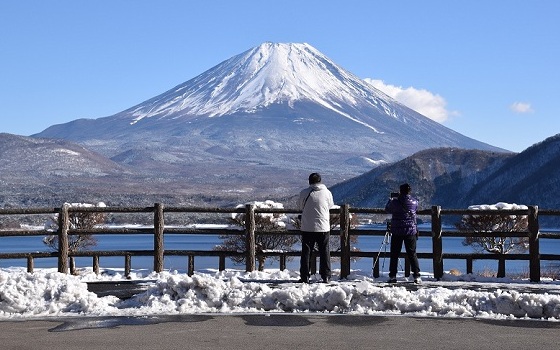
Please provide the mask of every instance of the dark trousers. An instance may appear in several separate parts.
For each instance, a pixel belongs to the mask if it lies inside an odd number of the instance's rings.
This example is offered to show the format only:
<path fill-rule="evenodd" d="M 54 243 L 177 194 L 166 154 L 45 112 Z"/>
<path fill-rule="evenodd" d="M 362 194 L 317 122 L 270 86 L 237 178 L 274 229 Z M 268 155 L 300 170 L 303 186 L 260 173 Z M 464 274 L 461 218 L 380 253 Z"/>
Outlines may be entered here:
<path fill-rule="evenodd" d="M 410 264 L 412 273 L 414 277 L 420 277 L 420 271 L 419 264 L 416 252 L 417 240 L 417 235 L 394 235 L 394 233 L 391 237 L 390 253 L 390 257 L 389 276 L 392 278 L 396 277 L 397 273 L 398 263 L 398 259 L 402 248 L 403 242 Z"/>
<path fill-rule="evenodd" d="M 330 277 L 331 273 L 330 254 L 329 240 L 330 236 L 330 232 L 302 232 L 302 248 L 300 264 L 300 277 L 305 278 L 310 276 L 310 256 L 316 243 L 319 249 L 320 259 L 320 267 L 319 271 L 322 278 Z"/>

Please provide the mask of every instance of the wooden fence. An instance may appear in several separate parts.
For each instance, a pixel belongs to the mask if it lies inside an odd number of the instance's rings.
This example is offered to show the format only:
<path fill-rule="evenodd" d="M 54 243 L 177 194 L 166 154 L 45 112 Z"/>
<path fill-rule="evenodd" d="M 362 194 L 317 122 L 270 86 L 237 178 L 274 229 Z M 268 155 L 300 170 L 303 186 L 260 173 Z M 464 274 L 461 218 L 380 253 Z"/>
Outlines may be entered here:
<path fill-rule="evenodd" d="M 93 271 L 99 274 L 99 256 L 123 256 L 125 260 L 125 275 L 131 272 L 131 256 L 153 256 L 153 270 L 160 273 L 164 268 L 164 256 L 184 256 L 188 258 L 187 272 L 192 275 L 194 271 L 194 260 L 196 256 L 219 256 L 219 270 L 225 270 L 226 258 L 236 256 L 244 256 L 246 264 L 246 271 L 254 271 L 256 258 L 260 255 L 279 257 L 280 269 L 286 269 L 286 258 L 299 255 L 299 251 L 266 252 L 257 253 L 255 236 L 281 233 L 298 235 L 300 231 L 292 230 L 261 232 L 255 229 L 255 215 L 262 213 L 299 214 L 299 210 L 289 209 L 264 209 L 249 205 L 241 208 L 166 207 L 158 202 L 152 207 L 75 207 L 65 204 L 61 208 L 11 209 L 0 209 L 0 217 L 12 215 L 58 215 L 58 231 L 30 229 L 8 229 L 0 230 L 0 245 L 2 237 L 17 236 L 37 236 L 58 235 L 58 251 L 46 252 L 0 253 L 0 259 L 27 259 L 27 271 L 33 272 L 35 258 L 56 257 L 58 261 L 58 272 L 68 273 L 68 262 L 70 257 L 93 257 Z M 539 238 L 557 239 L 559 235 L 539 232 L 539 217 L 544 215 L 553 216 L 560 216 L 560 210 L 540 210 L 535 206 L 531 206 L 524 210 L 470 210 L 444 209 L 435 205 L 431 209 L 418 211 L 418 215 L 430 217 L 431 230 L 418 232 L 421 237 L 426 236 L 432 238 L 432 253 L 418 253 L 419 259 L 432 259 L 434 277 L 439 280 L 444 274 L 444 259 L 462 259 L 466 261 L 467 273 L 472 273 L 472 262 L 479 259 L 508 260 L 529 260 L 529 277 L 532 282 L 539 282 L 541 277 L 541 260 L 550 261 L 560 261 L 560 254 L 540 254 L 539 245 Z M 442 224 L 446 215 L 528 215 L 528 230 L 524 232 L 499 232 L 483 233 L 487 237 L 527 237 L 529 241 L 529 249 L 528 254 L 458 254 L 444 252 L 442 242 L 443 237 L 468 237 L 482 234 L 473 232 L 444 231 Z M 332 252 L 332 256 L 340 258 L 340 277 L 345 278 L 351 273 L 352 258 L 371 258 L 376 262 L 373 267 L 375 277 L 379 276 L 379 258 L 389 257 L 387 252 L 352 251 L 350 236 L 385 236 L 386 230 L 368 230 L 351 228 L 350 221 L 351 215 L 372 214 L 389 216 L 381 208 L 352 208 L 348 205 L 344 205 L 330 213 L 340 215 L 340 230 L 331 232 L 331 238 L 340 236 L 340 251 Z M 80 234 L 106 235 L 115 234 L 153 234 L 153 250 L 69 251 L 68 236 Z M 247 249 L 243 252 L 234 251 L 198 250 L 164 250 L 164 234 L 201 234 L 224 235 L 244 235 Z M 71 212 L 134 213 L 153 213 L 153 226 L 142 228 L 120 228 L 106 227 L 84 230 L 76 230 L 70 229 L 69 217 Z M 173 226 L 165 226 L 165 213 L 213 213 L 218 214 L 245 213 L 245 230 L 214 229 Z M 406 264 L 406 274 L 410 273 L 408 264 Z"/>

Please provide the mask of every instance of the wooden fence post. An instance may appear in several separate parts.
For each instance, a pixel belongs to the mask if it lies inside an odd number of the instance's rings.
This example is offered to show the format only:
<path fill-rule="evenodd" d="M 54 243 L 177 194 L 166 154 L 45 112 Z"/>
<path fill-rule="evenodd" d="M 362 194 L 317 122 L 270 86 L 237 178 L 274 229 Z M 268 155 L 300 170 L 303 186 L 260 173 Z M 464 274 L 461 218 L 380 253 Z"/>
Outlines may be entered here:
<path fill-rule="evenodd" d="M 131 256 L 130 254 L 126 254 L 125 257 L 125 277 L 130 278 L 131 268 Z"/>
<path fill-rule="evenodd" d="M 219 259 L 219 271 L 223 271 L 226 270 L 226 255 L 222 254 L 220 254 Z"/>
<path fill-rule="evenodd" d="M 538 206 L 529 206 L 528 224 L 529 236 L 529 249 L 530 259 L 529 263 L 530 273 L 530 282 L 540 282 L 540 259 L 539 236 L 539 229 L 538 210 Z"/>
<path fill-rule="evenodd" d="M 99 257 L 100 256 L 96 255 L 92 258 L 93 268 L 93 272 L 97 275 L 99 275 L 100 266 Z"/>
<path fill-rule="evenodd" d="M 65 203 L 62 207 L 59 214 L 58 219 L 58 227 L 59 225 L 58 234 L 58 272 L 63 273 L 68 273 L 68 265 L 69 249 L 68 232 L 70 223 L 69 218 L 69 204 Z"/>
<path fill-rule="evenodd" d="M 340 278 L 343 279 L 347 278 L 350 274 L 350 270 L 351 256 L 350 251 L 351 251 L 349 231 L 350 225 L 350 220 L 349 205 L 345 204 L 340 207 L 340 237 L 341 259 L 340 263 L 341 267 Z"/>
<path fill-rule="evenodd" d="M 189 255 L 188 258 L 188 263 L 187 272 L 188 276 L 192 276 L 194 274 L 195 264 L 195 256 L 193 255 Z M 220 257 L 221 259 L 221 256 Z"/>
<path fill-rule="evenodd" d="M 254 211 L 255 207 L 251 204 L 247 204 L 246 207 L 245 219 L 246 241 L 246 272 L 251 272 L 255 270 L 256 249 L 255 230 L 255 213 Z"/>
<path fill-rule="evenodd" d="M 159 272 L 163 271 L 164 263 L 164 222 L 163 203 L 155 203 L 154 208 L 154 271 Z"/>
<path fill-rule="evenodd" d="M 439 281 L 443 276 L 443 259 L 442 236 L 442 231 L 441 206 L 432 206 L 432 237 L 433 259 L 433 265 L 434 277 Z"/>
<path fill-rule="evenodd" d="M 34 271 L 34 261 L 33 256 L 29 255 L 28 257 L 27 255 L 27 272 L 29 273 L 33 273 Z"/>
<path fill-rule="evenodd" d="M 285 254 L 281 254 L 279 260 L 280 270 L 282 271 L 286 270 L 286 256 Z"/>

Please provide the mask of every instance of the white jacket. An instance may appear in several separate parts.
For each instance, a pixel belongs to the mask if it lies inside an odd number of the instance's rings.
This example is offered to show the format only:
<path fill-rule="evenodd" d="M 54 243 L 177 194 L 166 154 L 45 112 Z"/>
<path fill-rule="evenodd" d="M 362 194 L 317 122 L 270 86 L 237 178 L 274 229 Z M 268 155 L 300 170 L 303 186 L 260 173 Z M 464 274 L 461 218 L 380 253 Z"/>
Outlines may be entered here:
<path fill-rule="evenodd" d="M 311 185 L 307 188 L 302 190 L 299 195 L 298 204 L 299 209 L 302 210 L 301 225 L 300 230 L 304 232 L 330 232 L 330 215 L 329 211 L 334 205 L 332 194 L 323 183 L 320 183 Z"/>

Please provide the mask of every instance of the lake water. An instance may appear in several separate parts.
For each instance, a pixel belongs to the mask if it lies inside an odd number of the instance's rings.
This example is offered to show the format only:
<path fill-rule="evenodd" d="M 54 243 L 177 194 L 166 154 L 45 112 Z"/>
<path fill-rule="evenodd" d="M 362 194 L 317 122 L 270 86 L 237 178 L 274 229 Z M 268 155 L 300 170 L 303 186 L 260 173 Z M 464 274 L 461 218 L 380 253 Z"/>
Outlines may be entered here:
<path fill-rule="evenodd" d="M 98 244 L 93 250 L 153 250 L 153 235 L 101 235 L 97 236 Z M 164 250 L 210 250 L 222 242 L 216 235 L 190 235 L 166 234 L 164 238 Z M 0 253 L 31 252 L 46 252 L 50 250 L 42 242 L 42 236 L 33 237 L 0 237 Z M 389 251 L 388 245 L 383 244 L 383 236 L 360 236 L 357 246 L 361 251 L 370 252 Z M 464 238 L 456 237 L 443 237 L 443 253 L 472 253 L 473 249 L 462 244 Z M 164 269 L 169 270 L 176 270 L 180 272 L 186 272 L 187 266 L 187 257 L 166 256 L 164 260 Z M 560 254 L 560 239 L 540 239 L 540 254 Z M 497 261 L 491 260 L 479 260 L 473 262 L 473 273 L 479 273 L 485 271 L 497 271 Z M 132 256 L 132 269 L 142 269 L 151 270 L 153 266 L 153 257 Z M 195 269 L 218 268 L 218 257 L 195 257 Z M 124 257 L 100 257 L 100 268 L 124 268 Z M 508 273 L 519 273 L 528 272 L 529 268 L 528 261 L 506 261 L 506 268 Z M 446 271 L 454 268 L 466 273 L 466 260 L 446 259 L 443 266 Z M 361 258 L 351 263 L 351 268 L 371 272 L 373 258 Z M 432 253 L 432 241 L 430 237 L 419 237 L 417 251 L 421 253 Z M 57 266 L 57 258 L 37 258 L 34 262 L 35 268 L 52 268 Z M 26 259 L 0 259 L 0 267 L 26 266 Z M 420 259 L 421 271 L 433 272 L 432 261 L 427 259 Z M 76 258 L 77 267 L 92 267 L 92 258 L 87 258 Z M 287 269 L 299 271 L 299 256 L 287 261 Z M 380 269 L 383 273 L 388 271 L 389 259 L 380 258 Z M 237 265 L 228 258 L 225 267 L 243 269 L 245 265 Z M 266 265 L 267 268 L 279 268 L 279 262 L 270 258 Z M 557 263 L 543 261 L 540 269 L 547 269 L 551 264 L 558 265 Z M 332 269 L 340 269 L 340 263 L 333 257 L 332 262 Z M 400 265 L 404 264 L 401 259 Z"/>

